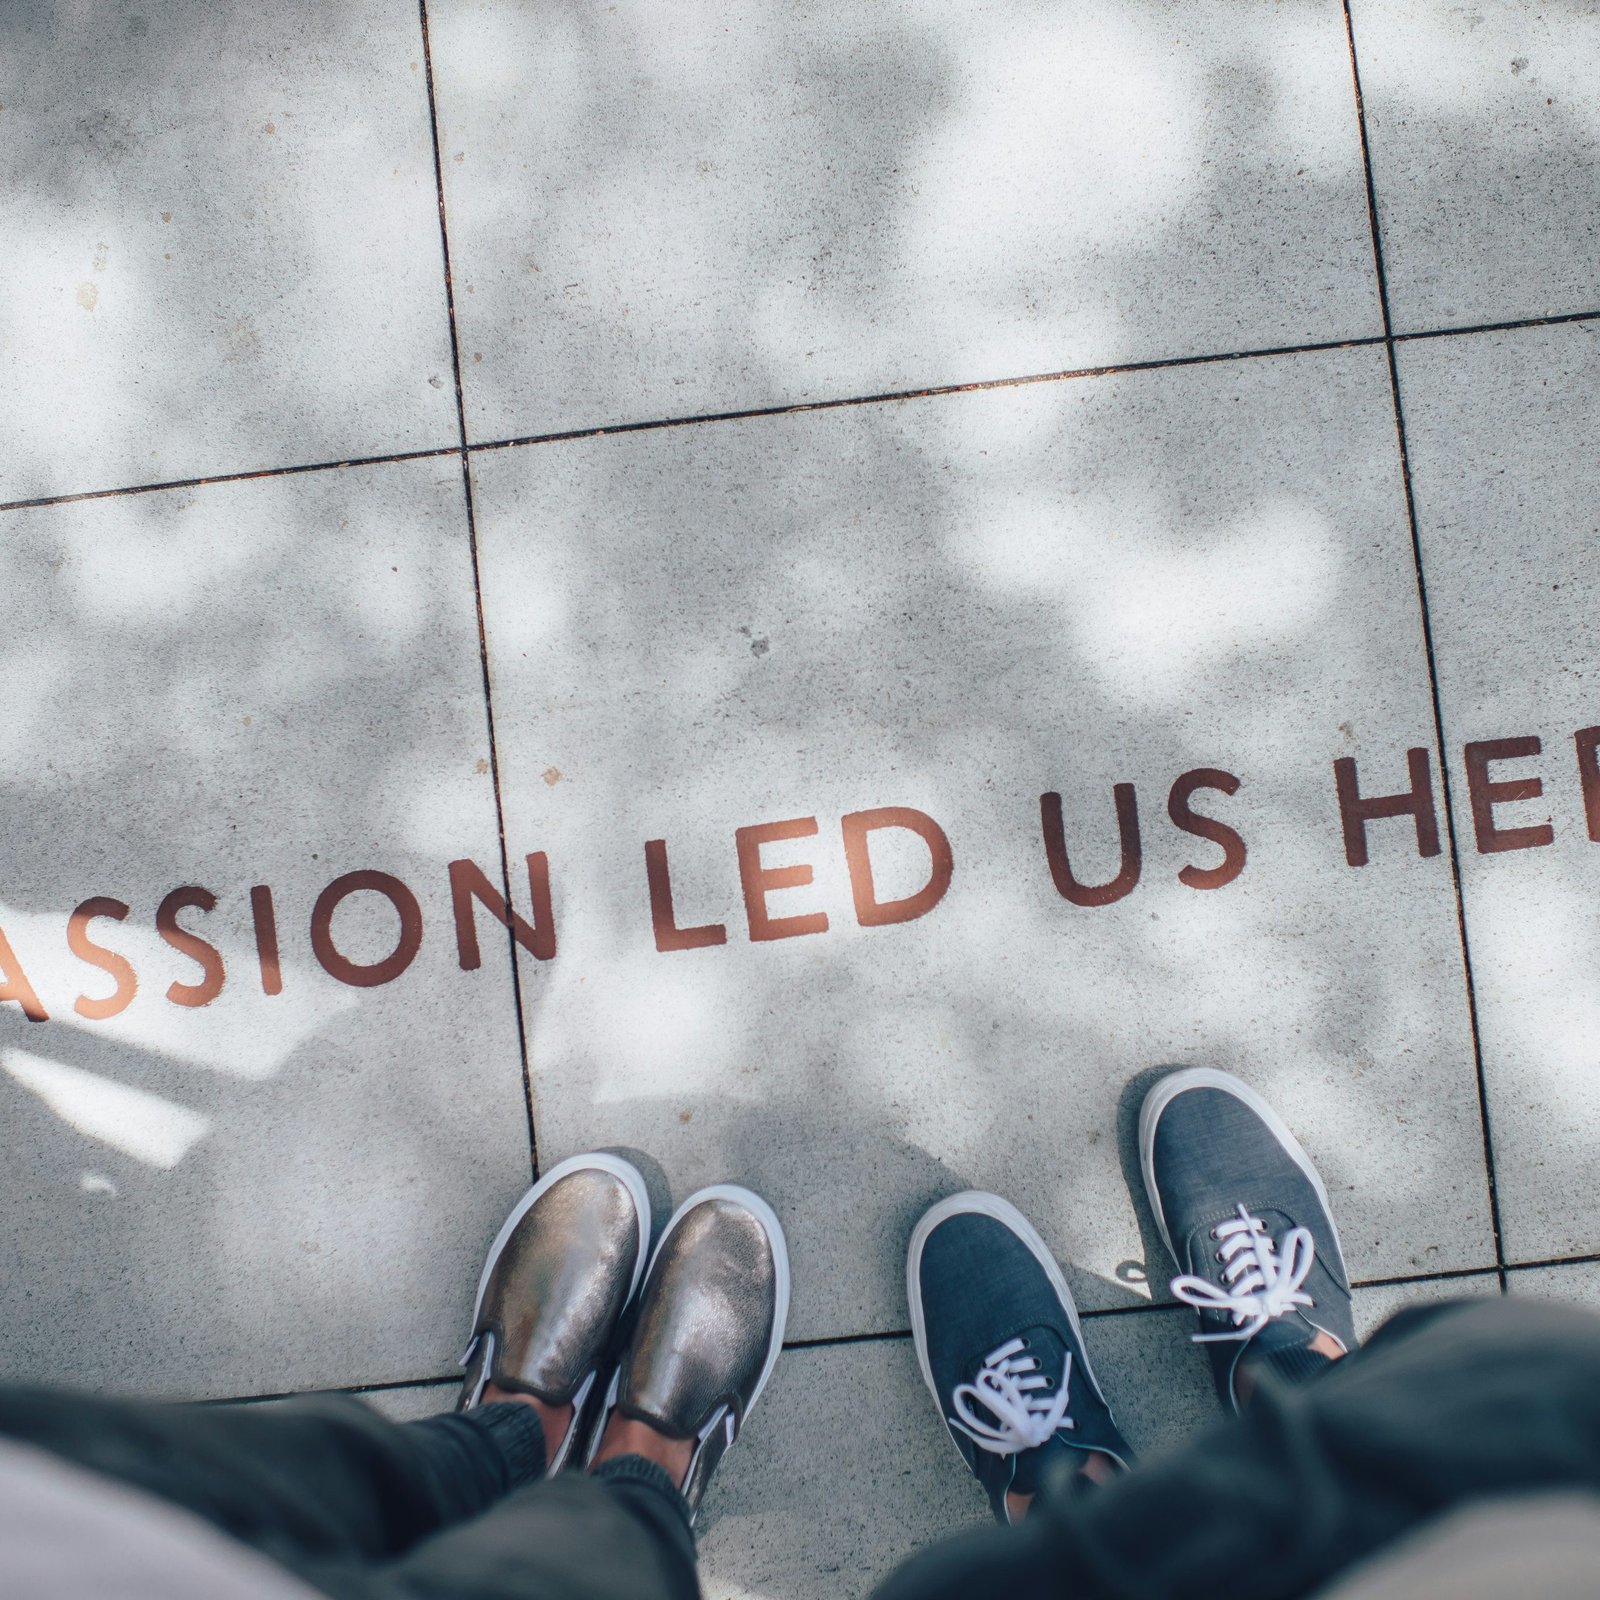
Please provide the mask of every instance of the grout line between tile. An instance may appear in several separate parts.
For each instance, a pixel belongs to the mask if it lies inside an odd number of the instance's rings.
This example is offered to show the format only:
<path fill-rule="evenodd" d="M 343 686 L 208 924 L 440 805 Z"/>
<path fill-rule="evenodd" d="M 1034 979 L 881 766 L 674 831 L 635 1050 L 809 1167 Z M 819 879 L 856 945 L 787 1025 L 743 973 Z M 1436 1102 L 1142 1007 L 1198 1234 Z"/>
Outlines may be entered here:
<path fill-rule="evenodd" d="M 453 1371 L 445 1374 L 346 1386 L 342 1388 L 295 1390 L 231 1397 L 217 1397 L 202 1404 L 250 1403 L 332 1393 L 367 1394 L 456 1384 L 460 1374 Z M 1352 1280 L 1353 1289 L 1413 1286 L 1500 1275 L 1502 1264 L 1491 1262 L 1480 1265 L 1416 1274 Z M 866 1333 L 827 1336 L 784 1341 L 785 1352 L 907 1340 L 911 1338 L 910 1329 L 893 1329 Z M 1186 1310 L 1181 1304 L 1171 1301 L 1150 1301 L 1125 1306 L 1082 1309 L 1079 1315 L 1085 1320 Z M 1514 1273 L 1555 1266 L 1600 1264 L 1600 1253 L 1588 1255 L 1503 1263 L 1504 1271 Z"/>
<path fill-rule="evenodd" d="M 453 1386 L 462 1383 L 462 1374 L 459 1368 L 445 1374 L 414 1379 L 390 1380 L 354 1386 L 346 1392 L 358 1394 L 389 1392 L 448 1384 Z"/>
<path fill-rule="evenodd" d="M 514 907 L 497 744 L 482 590 L 482 579 L 454 297 L 427 0 L 417 0 L 436 184 L 440 239 L 459 436 L 458 446 L 472 569 L 481 674 L 500 857 L 501 883 L 507 914 L 506 941 L 509 962 L 528 1131 L 531 1174 L 537 1179 L 539 1165 L 530 1064 L 522 997 L 521 970 L 515 931 L 510 920 Z"/>
<path fill-rule="evenodd" d="M 792 1351 L 908 1340 L 911 1336 L 910 1329 L 897 1329 L 855 1334 L 824 1336 L 805 1339 L 785 1339 L 782 1349 L 786 1352 Z"/>
<path fill-rule="evenodd" d="M 889 404 L 902 401 L 1163 370 L 1383 345 L 1383 336 L 1371 336 L 1147 360 L 881 392 L 858 396 L 790 403 L 597 426 L 479 442 L 468 447 L 476 453 L 671 428 Z"/>
<path fill-rule="evenodd" d="M 1500 1276 L 1502 1264 L 1496 1261 L 1477 1266 L 1441 1270 L 1424 1274 L 1404 1274 L 1360 1280 L 1352 1280 L 1352 1289 L 1366 1289 L 1407 1286 L 1488 1276 Z"/>
<path fill-rule="evenodd" d="M 903 400 L 1247 360 L 1495 333 L 1600 320 L 1599 309 L 1532 318 L 1279 346 L 1108 365 L 815 401 L 604 425 L 589 428 L 468 443 L 463 447 L 470 454 L 628 433 L 888 403 Z M 393 464 L 461 454 L 462 443 L 423 449 L 169 480 L 0 502 L 0 513 L 54 507 L 104 499 L 326 471 Z M 458 383 L 458 428 L 465 437 L 464 413 Z M 453 316 L 453 289 L 446 285 Z"/>
<path fill-rule="evenodd" d="M 1586 322 L 1600 318 L 1600 311 L 1587 310 L 1493 323 L 1475 324 L 1393 334 L 1393 342 L 1404 343 L 1469 335 L 1477 335 Z"/>
<path fill-rule="evenodd" d="M 420 450 L 248 470 L 225 474 L 169 480 L 104 489 L 38 497 L 0 503 L 0 512 L 28 510 L 191 488 L 196 488 L 319 472 L 395 464 L 417 460 L 459 455 L 460 445 L 456 444 Z"/>
<path fill-rule="evenodd" d="M 1352 0 L 1343 0 L 1343 5 L 1357 119 L 1367 193 L 1369 224 L 1380 302 L 1405 506 L 1413 553 L 1420 618 L 1428 670 L 1436 749 L 1444 805 L 1445 825 L 1456 910 L 1480 1119 L 1481 1139 L 1495 1254 L 1495 1270 L 1503 1293 L 1507 1283 L 1502 1224 L 1471 950 L 1468 934 L 1459 845 L 1455 823 L 1456 814 L 1421 541 L 1416 510 L 1385 261 L 1352 11 Z"/>
<path fill-rule="evenodd" d="M 196 1403 L 207 1405 L 253 1404 L 333 1394 L 363 1395 L 429 1387 L 440 1384 L 458 1384 L 461 1380 L 460 1372 L 440 1376 L 412 1379 L 390 1380 L 339 1388 L 295 1390 L 206 1399 Z"/>
<path fill-rule="evenodd" d="M 1478 1265 L 1421 1273 L 1351 1280 L 1355 1290 L 1413 1286 L 1486 1277 L 1501 1277 L 1501 1264 L 1497 1261 Z M 910 1339 L 911 1334 L 907 1328 L 857 1334 L 829 1336 L 785 1341 L 785 1351 Z M 1189 1310 L 1183 1304 L 1172 1300 L 1151 1300 L 1120 1306 L 1080 1308 L 1079 1315 L 1085 1320 Z M 1512 1270 L 1555 1263 L 1518 1263 Z M 1586 1259 L 1600 1261 L 1599 1256 Z"/>
<path fill-rule="evenodd" d="M 1600 1253 L 1586 1253 L 1577 1255 L 1508 1262 L 1506 1271 L 1511 1272 L 1518 1272 L 1566 1266 L 1576 1266 L 1600 1264 Z"/>

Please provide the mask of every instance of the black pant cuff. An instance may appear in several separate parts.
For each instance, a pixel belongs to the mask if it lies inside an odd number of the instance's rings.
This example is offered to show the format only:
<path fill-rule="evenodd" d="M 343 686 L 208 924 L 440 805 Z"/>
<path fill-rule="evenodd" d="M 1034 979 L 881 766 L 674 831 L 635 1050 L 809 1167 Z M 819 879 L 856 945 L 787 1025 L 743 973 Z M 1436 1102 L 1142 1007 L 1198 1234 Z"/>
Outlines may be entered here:
<path fill-rule="evenodd" d="M 459 1414 L 465 1420 L 484 1432 L 497 1448 L 505 1463 L 507 1490 L 541 1478 L 544 1473 L 547 1459 L 546 1444 L 540 1417 L 533 1407 L 519 1402 L 493 1402 Z"/>
<path fill-rule="evenodd" d="M 687 1532 L 692 1530 L 692 1514 L 686 1499 L 664 1468 L 644 1457 L 630 1454 L 610 1458 L 593 1468 L 592 1475 L 598 1480 L 613 1485 L 636 1484 L 653 1490 L 672 1506 Z"/>
<path fill-rule="evenodd" d="M 1252 1371 L 1264 1370 L 1273 1373 L 1281 1382 L 1296 1385 L 1319 1376 L 1332 1365 L 1331 1358 L 1306 1346 L 1291 1346 L 1258 1353 L 1248 1353 L 1244 1359 Z"/>

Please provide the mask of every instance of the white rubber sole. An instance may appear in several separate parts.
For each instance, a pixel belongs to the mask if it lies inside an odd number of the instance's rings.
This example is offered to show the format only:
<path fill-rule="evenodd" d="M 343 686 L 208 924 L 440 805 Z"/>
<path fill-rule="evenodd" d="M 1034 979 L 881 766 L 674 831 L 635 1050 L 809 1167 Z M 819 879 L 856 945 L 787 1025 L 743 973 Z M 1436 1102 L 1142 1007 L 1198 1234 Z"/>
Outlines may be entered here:
<path fill-rule="evenodd" d="M 604 1152 L 575 1155 L 559 1163 L 545 1174 L 525 1193 L 512 1210 L 489 1249 L 476 1294 L 471 1325 L 476 1328 L 489 1280 L 501 1254 L 515 1229 L 539 1198 L 566 1176 L 581 1170 L 599 1170 L 614 1176 L 626 1186 L 635 1205 L 639 1231 L 639 1244 L 626 1303 L 631 1301 L 644 1277 L 649 1249 L 651 1226 L 651 1209 L 648 1191 L 642 1176 L 632 1164 L 621 1158 Z"/>
<path fill-rule="evenodd" d="M 1177 1096 L 1190 1089 L 1209 1088 L 1232 1095 L 1256 1114 L 1314 1187 L 1327 1216 L 1341 1277 L 1348 1282 L 1341 1245 L 1326 1188 L 1311 1160 L 1296 1138 L 1269 1103 L 1245 1082 L 1226 1072 L 1206 1066 L 1177 1070 L 1161 1080 L 1146 1095 L 1139 1117 L 1139 1141 L 1141 1168 L 1147 1196 L 1164 1244 L 1175 1263 L 1177 1259 L 1154 1176 L 1154 1138 L 1160 1115 Z"/>
<path fill-rule="evenodd" d="M 1017 1236 L 1043 1268 L 1070 1324 L 1080 1352 L 1077 1364 L 1103 1405 L 1107 1403 L 1089 1361 L 1077 1308 L 1057 1261 L 1029 1221 L 1012 1204 L 995 1194 L 972 1190 L 949 1196 L 926 1212 L 913 1230 L 907 1253 L 906 1282 L 914 1346 L 923 1379 L 943 1420 L 943 1404 L 932 1375 L 927 1348 L 927 1331 L 920 1290 L 921 1257 L 927 1240 L 940 1224 L 956 1215 L 983 1215 L 997 1221 Z"/>
<path fill-rule="evenodd" d="M 752 1191 L 739 1185 L 719 1184 L 704 1188 L 687 1197 L 672 1214 L 651 1257 L 652 1268 L 675 1230 L 690 1211 L 708 1200 L 726 1200 L 751 1212 L 761 1224 L 768 1237 L 774 1255 L 775 1293 L 774 1318 L 763 1368 L 745 1406 L 739 1425 L 741 1429 L 765 1388 L 782 1350 L 791 1293 L 790 1265 L 786 1237 L 777 1215 L 766 1201 Z M 616 1380 L 614 1375 L 612 1394 L 608 1397 L 607 1412 L 614 1401 Z"/>

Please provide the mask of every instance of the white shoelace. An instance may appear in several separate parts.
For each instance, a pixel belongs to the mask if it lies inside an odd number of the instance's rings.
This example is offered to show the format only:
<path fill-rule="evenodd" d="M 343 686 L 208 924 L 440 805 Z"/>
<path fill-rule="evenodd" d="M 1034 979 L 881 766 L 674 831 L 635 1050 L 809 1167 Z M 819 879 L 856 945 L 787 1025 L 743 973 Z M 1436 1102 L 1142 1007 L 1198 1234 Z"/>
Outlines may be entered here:
<path fill-rule="evenodd" d="M 1199 1276 L 1183 1275 L 1172 1280 L 1171 1290 L 1179 1299 L 1203 1312 L 1226 1312 L 1232 1315 L 1234 1329 L 1193 1335 L 1195 1342 L 1251 1339 L 1263 1329 L 1267 1323 L 1299 1307 L 1312 1307 L 1315 1301 L 1301 1288 L 1315 1261 L 1315 1243 L 1308 1229 L 1298 1226 L 1284 1235 L 1281 1246 L 1272 1238 L 1264 1222 L 1241 1204 L 1236 1215 L 1210 1231 L 1218 1244 L 1225 1289 Z"/>
<path fill-rule="evenodd" d="M 957 1384 L 951 1398 L 956 1415 L 947 1420 L 981 1449 L 997 1455 L 1010 1455 L 1045 1443 L 1059 1428 L 1075 1426 L 1066 1416 L 1072 1357 L 1067 1353 L 1059 1388 L 1051 1395 L 1049 1378 L 1041 1373 L 1038 1357 L 1025 1353 L 1023 1339 L 1017 1337 L 992 1350 L 971 1383 Z M 974 1403 L 990 1415 L 993 1421 L 974 1413 Z"/>

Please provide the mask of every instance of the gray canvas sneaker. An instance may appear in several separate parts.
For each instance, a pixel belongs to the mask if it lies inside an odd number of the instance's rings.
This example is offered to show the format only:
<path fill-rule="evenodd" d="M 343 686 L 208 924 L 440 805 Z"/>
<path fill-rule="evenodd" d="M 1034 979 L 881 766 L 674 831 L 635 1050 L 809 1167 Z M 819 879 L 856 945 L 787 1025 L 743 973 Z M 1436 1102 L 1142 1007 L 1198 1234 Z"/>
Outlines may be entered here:
<path fill-rule="evenodd" d="M 736 1438 L 766 1384 L 781 1351 L 789 1301 L 789 1263 L 783 1230 L 771 1208 L 751 1190 L 720 1184 L 691 1195 L 673 1214 L 651 1260 L 634 1329 L 612 1380 L 589 1447 L 591 1459 L 612 1413 L 643 1422 L 673 1439 L 695 1441 L 681 1489 L 693 1514 L 718 1463 Z"/>
<path fill-rule="evenodd" d="M 1125 1468 L 1133 1457 L 1090 1366 L 1080 1318 L 1060 1267 L 1032 1225 L 1003 1197 L 969 1190 L 943 1200 L 924 1214 L 913 1231 L 907 1258 L 907 1287 L 914 1346 L 923 1376 L 957 1451 L 986 1492 L 997 1520 L 1009 1522 L 1008 1493 L 1031 1495 L 1045 1487 L 1049 1476 L 1081 1469 L 1087 1454 L 1096 1451 Z"/>
<path fill-rule="evenodd" d="M 1194 1337 L 1209 1353 L 1219 1394 L 1227 1407 L 1238 1410 L 1237 1376 L 1242 1361 L 1259 1364 L 1291 1382 L 1320 1373 L 1330 1359 L 1309 1347 L 1319 1333 L 1327 1333 L 1346 1353 L 1356 1347 L 1349 1280 L 1323 1182 L 1300 1144 L 1268 1103 L 1240 1079 L 1211 1068 L 1174 1071 L 1153 1085 L 1141 1109 L 1139 1136 L 1143 1179 L 1161 1236 L 1179 1269 L 1171 1291 L 1200 1314 L 1201 1331 Z"/>
<path fill-rule="evenodd" d="M 574 1156 L 554 1167 L 520 1199 L 492 1244 L 481 1276 L 474 1309 L 471 1340 L 461 1363 L 467 1370 L 457 1409 L 477 1406 L 489 1381 L 504 1391 L 529 1394 L 553 1406 L 574 1405 L 574 1417 L 559 1447 L 547 1460 L 547 1475 L 562 1468 L 584 1423 L 586 1404 L 596 1395 L 596 1378 L 612 1355 L 617 1327 L 643 1276 L 649 1247 L 652 1214 L 644 1179 L 630 1163 L 606 1152 Z"/>

